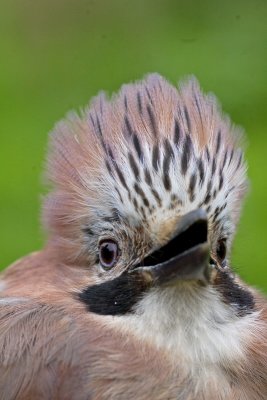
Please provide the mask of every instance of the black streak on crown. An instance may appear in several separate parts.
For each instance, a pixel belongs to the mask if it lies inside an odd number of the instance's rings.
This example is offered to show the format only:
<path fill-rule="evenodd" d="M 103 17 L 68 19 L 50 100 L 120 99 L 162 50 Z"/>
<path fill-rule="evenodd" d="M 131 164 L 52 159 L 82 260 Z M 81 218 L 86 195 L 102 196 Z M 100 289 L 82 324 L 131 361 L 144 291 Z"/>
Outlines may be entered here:
<path fill-rule="evenodd" d="M 146 168 L 144 171 L 145 181 L 147 184 L 148 185 L 152 187 L 152 181 L 150 173 L 148 169 Z"/>
<path fill-rule="evenodd" d="M 122 184 L 129 194 L 130 194 L 130 191 L 127 184 L 126 185 L 126 181 L 122 172 L 119 168 L 115 162 L 114 163 L 115 169 L 120 180 Z"/>
<path fill-rule="evenodd" d="M 206 146 L 205 148 L 207 161 L 209 162 L 210 160 L 210 155 L 208 147 Z"/>
<path fill-rule="evenodd" d="M 156 189 L 151 188 L 151 192 L 156 200 L 158 206 L 161 207 L 162 205 L 162 201 L 159 194 L 156 190 Z"/>
<path fill-rule="evenodd" d="M 220 173 L 219 186 L 218 188 L 220 192 L 221 188 L 222 189 L 224 181 L 224 179 L 223 174 L 221 169 Z"/>
<path fill-rule="evenodd" d="M 129 162 L 134 175 L 137 180 L 138 181 L 139 181 L 140 175 L 138 166 L 132 154 L 129 151 L 128 156 Z"/>
<path fill-rule="evenodd" d="M 216 169 L 216 161 L 214 156 L 212 163 L 211 177 L 212 176 L 213 177 L 215 173 Z"/>
<path fill-rule="evenodd" d="M 103 134 L 100 122 L 98 115 L 96 115 L 97 127 L 98 131 L 102 138 L 103 138 Z"/>
<path fill-rule="evenodd" d="M 234 153 L 234 149 L 232 148 L 230 155 L 229 162 L 228 163 L 228 167 L 231 163 L 233 158 Z"/>
<path fill-rule="evenodd" d="M 187 108 L 188 107 L 184 107 L 184 114 L 186 119 L 188 131 L 191 132 L 191 123 L 189 115 Z"/>
<path fill-rule="evenodd" d="M 138 110 L 141 115 L 143 114 L 143 110 L 141 96 L 139 91 L 137 94 L 137 100 Z"/>
<path fill-rule="evenodd" d="M 169 175 L 170 164 L 172 159 L 173 157 L 174 159 L 174 155 L 172 147 L 168 139 L 165 139 L 164 145 L 165 149 L 165 152 L 163 162 L 163 183 L 166 190 L 169 191 L 171 190 L 171 181 Z"/>
<path fill-rule="evenodd" d="M 224 169 L 226 162 L 228 154 L 228 151 L 227 148 L 224 154 L 224 157 L 222 165 L 222 169 Z"/>
<path fill-rule="evenodd" d="M 94 130 L 96 128 L 95 123 L 95 122 L 92 115 L 91 116 L 91 112 L 89 115 L 91 123 L 92 123 Z"/>
<path fill-rule="evenodd" d="M 150 123 L 152 130 L 153 133 L 156 138 L 158 135 L 158 129 L 156 119 L 153 111 L 151 107 L 150 106 L 149 104 L 147 107 L 148 116 L 149 116 Z"/>
<path fill-rule="evenodd" d="M 199 179 L 200 177 L 200 187 L 202 187 L 204 180 L 204 169 L 203 162 L 201 158 L 199 158 L 198 161 Z"/>
<path fill-rule="evenodd" d="M 128 102 L 126 94 L 124 97 L 124 102 L 125 110 L 128 111 Z"/>
<path fill-rule="evenodd" d="M 114 188 L 117 193 L 122 204 L 124 204 L 123 199 L 120 192 L 117 187 L 114 187 Z"/>
<path fill-rule="evenodd" d="M 202 114 L 200 106 L 198 99 L 199 98 L 195 95 L 194 94 L 195 104 L 196 105 L 199 115 L 199 116 L 201 120 L 202 123 Z"/>
<path fill-rule="evenodd" d="M 124 119 L 125 123 L 126 131 L 130 137 L 133 133 L 133 130 L 129 120 L 127 116 L 126 115 Z"/>
<path fill-rule="evenodd" d="M 153 148 L 152 157 L 152 162 L 153 168 L 156 170 L 154 171 L 158 171 L 159 163 L 159 148 L 157 144 L 155 144 Z"/>
<path fill-rule="evenodd" d="M 141 187 L 136 183 L 134 185 L 134 189 L 136 192 L 141 198 L 145 207 L 149 207 L 149 202 L 145 195 L 145 194 Z"/>
<path fill-rule="evenodd" d="M 188 190 L 190 201 L 193 202 L 195 198 L 195 192 L 194 192 L 196 184 L 196 174 L 192 174 L 190 178 L 189 186 L 189 190 Z"/>
<path fill-rule="evenodd" d="M 151 104 L 152 105 L 153 105 L 153 101 L 149 91 L 147 87 L 145 87 L 146 92 L 148 97 Z"/>
<path fill-rule="evenodd" d="M 143 157 L 143 155 L 141 147 L 140 142 L 137 135 L 136 134 L 135 132 L 133 135 L 133 143 L 134 147 L 139 159 L 141 160 Z"/>
<path fill-rule="evenodd" d="M 184 144 L 182 157 L 181 162 L 181 168 L 183 175 L 185 175 L 187 171 L 189 162 L 190 160 L 192 149 L 192 143 L 191 139 L 189 135 L 186 135 L 185 141 Z"/>
<path fill-rule="evenodd" d="M 174 135 L 174 136 L 173 140 L 175 145 L 177 146 L 179 143 L 181 135 L 180 128 L 179 124 L 177 120 L 175 120 Z"/>
<path fill-rule="evenodd" d="M 220 149 L 221 143 L 221 132 L 219 129 L 217 137 L 216 149 L 216 153 L 217 155 Z"/>
<path fill-rule="evenodd" d="M 240 166 L 242 161 L 243 155 L 242 151 L 240 151 L 240 154 L 239 159 L 237 163 L 236 169 L 234 170 L 238 170 Z"/>

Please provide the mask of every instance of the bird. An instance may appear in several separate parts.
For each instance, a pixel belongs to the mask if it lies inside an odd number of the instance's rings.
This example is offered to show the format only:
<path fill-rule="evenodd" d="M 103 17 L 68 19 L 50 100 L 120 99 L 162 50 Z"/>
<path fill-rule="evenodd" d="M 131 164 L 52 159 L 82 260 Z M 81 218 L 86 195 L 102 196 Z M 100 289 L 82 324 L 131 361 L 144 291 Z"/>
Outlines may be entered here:
<path fill-rule="evenodd" d="M 152 72 L 140 81 L 123 85 L 117 94 L 110 97 L 101 92 L 88 106 L 78 113 L 73 112 L 56 125 L 50 136 L 45 172 L 47 187 L 42 206 L 42 223 L 48 238 L 43 249 L 25 256 L 3 271 L 0 280 L 0 400 L 6 400 L 228 400 L 267 400 L 267 301 L 263 294 L 243 281 L 230 265 L 230 253 L 247 187 L 247 166 L 243 153 L 244 134 L 223 112 L 214 94 L 204 94 L 196 78 L 188 77 L 175 86 L 158 74 Z"/>

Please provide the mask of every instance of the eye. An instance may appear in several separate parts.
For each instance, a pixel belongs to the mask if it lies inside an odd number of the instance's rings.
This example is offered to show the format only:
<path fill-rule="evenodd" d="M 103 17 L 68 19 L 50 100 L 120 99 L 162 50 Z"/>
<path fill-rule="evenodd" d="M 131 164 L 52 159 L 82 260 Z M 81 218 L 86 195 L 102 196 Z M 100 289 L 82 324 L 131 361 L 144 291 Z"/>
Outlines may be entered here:
<path fill-rule="evenodd" d="M 226 243 L 226 239 L 224 238 L 219 240 L 218 241 L 216 251 L 216 256 L 217 254 L 218 261 L 222 263 L 225 259 L 227 250 Z"/>
<path fill-rule="evenodd" d="M 112 240 L 105 240 L 100 243 L 99 248 L 99 259 L 101 264 L 104 269 L 110 269 L 116 264 L 118 257 L 118 246 L 116 242 Z"/>

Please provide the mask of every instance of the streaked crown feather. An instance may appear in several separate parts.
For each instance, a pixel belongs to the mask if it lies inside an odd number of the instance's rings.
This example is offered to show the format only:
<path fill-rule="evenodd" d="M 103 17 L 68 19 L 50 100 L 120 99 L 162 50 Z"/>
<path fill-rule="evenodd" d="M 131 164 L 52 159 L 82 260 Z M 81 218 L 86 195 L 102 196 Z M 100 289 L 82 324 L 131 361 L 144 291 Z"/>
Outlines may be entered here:
<path fill-rule="evenodd" d="M 67 120 L 59 123 L 52 134 L 47 166 L 47 175 L 52 187 L 44 206 L 44 220 L 51 237 L 64 247 L 67 242 L 70 256 L 77 257 L 81 247 L 82 235 L 82 227 L 88 226 L 95 221 L 111 216 L 117 213 L 135 223 L 155 218 L 160 209 L 160 215 L 176 212 L 183 213 L 198 207 L 206 208 L 212 225 L 224 220 L 225 228 L 231 235 L 240 212 L 240 201 L 246 189 L 246 168 L 240 148 L 240 131 L 231 125 L 229 119 L 222 114 L 215 98 L 211 95 L 203 94 L 195 78 L 191 78 L 181 84 L 177 89 L 160 76 L 153 74 L 146 77 L 143 81 L 122 86 L 121 90 L 109 100 L 102 92 L 80 115 L 70 114 Z"/>

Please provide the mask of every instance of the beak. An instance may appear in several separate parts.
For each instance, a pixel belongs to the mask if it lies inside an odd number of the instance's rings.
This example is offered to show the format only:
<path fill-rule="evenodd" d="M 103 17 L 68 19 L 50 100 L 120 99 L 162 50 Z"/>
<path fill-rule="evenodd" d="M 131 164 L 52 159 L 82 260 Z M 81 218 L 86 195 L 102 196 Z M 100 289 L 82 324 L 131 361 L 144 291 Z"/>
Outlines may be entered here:
<path fill-rule="evenodd" d="M 143 263 L 130 272 L 134 274 L 138 274 L 141 279 L 154 286 L 170 285 L 174 285 L 179 281 L 197 281 L 205 285 L 210 281 L 211 267 L 209 263 L 210 255 L 209 245 L 207 241 L 207 215 L 205 211 L 201 209 L 197 209 L 185 215 L 180 219 L 172 239 L 164 246 L 156 251 L 145 259 Z"/>
<path fill-rule="evenodd" d="M 210 252 L 209 245 L 207 241 L 207 215 L 202 209 L 198 209 L 183 216 L 178 223 L 173 236 L 169 242 L 144 259 L 142 263 L 132 269 L 124 271 L 120 276 L 102 283 L 86 287 L 78 296 L 79 300 L 85 304 L 89 311 L 103 315 L 123 315 L 132 311 L 135 305 L 149 288 L 153 287 L 167 287 L 175 285 L 179 282 L 192 281 L 205 285 L 209 283 L 212 267 L 209 262 Z"/>

